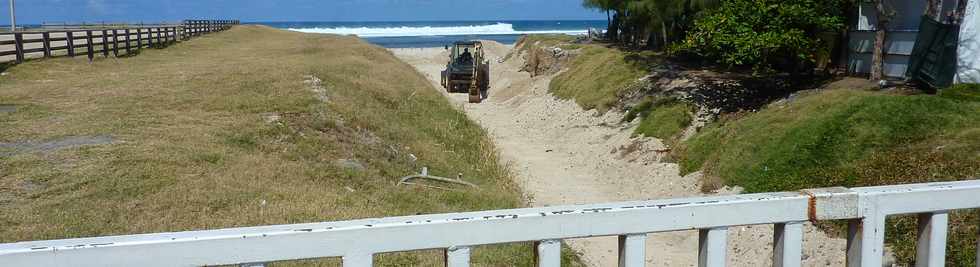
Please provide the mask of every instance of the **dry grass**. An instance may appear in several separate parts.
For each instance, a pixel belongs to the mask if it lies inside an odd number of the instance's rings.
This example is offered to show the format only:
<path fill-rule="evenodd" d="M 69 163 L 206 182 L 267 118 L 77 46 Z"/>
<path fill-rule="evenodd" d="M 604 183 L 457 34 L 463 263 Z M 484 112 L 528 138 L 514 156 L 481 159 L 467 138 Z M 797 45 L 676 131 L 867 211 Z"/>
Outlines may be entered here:
<path fill-rule="evenodd" d="M 241 26 L 227 32 L 209 35 L 164 49 L 144 50 L 138 57 L 99 59 L 92 63 L 80 57 L 33 61 L 7 69 L 7 75 L 0 77 L 0 104 L 15 104 L 17 111 L 0 114 L 0 159 L 0 242 L 323 221 L 370 217 L 517 207 L 522 205 L 521 194 L 498 163 L 494 149 L 482 130 L 440 96 L 422 76 L 384 50 L 355 38 L 293 33 L 256 26 Z M 464 174 L 464 178 L 481 186 L 482 190 L 447 190 L 395 187 L 396 178 L 416 171 L 424 165 L 437 175 Z M 532 251 L 526 244 L 476 249 L 474 257 L 478 264 L 492 261 L 502 265 L 530 265 Z M 48 142 L 82 136 L 112 136 L 114 144 L 77 146 L 56 150 L 18 151 L 9 144 Z M 428 265 L 442 260 L 438 252 L 379 255 L 381 265 Z M 303 79 L 306 74 L 321 78 L 328 100 L 322 103 Z M 360 169 L 337 161 L 364 165 Z"/>

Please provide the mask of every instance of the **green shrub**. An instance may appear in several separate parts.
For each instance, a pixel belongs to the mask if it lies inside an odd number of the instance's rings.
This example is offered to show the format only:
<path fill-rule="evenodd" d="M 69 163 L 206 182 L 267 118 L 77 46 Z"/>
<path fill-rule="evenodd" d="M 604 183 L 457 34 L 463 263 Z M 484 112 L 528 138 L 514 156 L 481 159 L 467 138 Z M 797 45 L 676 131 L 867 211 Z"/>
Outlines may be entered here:
<path fill-rule="evenodd" d="M 682 42 L 673 47 L 672 51 L 693 53 L 729 66 L 751 66 L 758 70 L 768 70 L 777 60 L 788 60 L 784 64 L 795 66 L 800 63 L 813 62 L 826 46 L 823 41 L 816 37 L 819 33 L 838 30 L 844 25 L 840 0 L 732 0 L 722 2 L 719 8 L 710 11 L 704 16 L 696 20 L 693 28 Z"/>

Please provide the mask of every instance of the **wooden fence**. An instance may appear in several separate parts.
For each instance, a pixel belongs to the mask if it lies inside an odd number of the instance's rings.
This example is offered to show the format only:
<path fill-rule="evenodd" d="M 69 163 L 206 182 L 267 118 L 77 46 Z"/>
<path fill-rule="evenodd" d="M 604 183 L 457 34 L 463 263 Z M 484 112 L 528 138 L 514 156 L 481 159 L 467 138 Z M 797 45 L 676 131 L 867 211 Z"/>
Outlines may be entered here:
<path fill-rule="evenodd" d="M 14 61 L 20 63 L 30 57 L 77 56 L 87 56 L 91 61 L 97 55 L 110 56 L 130 55 L 134 52 L 146 47 L 160 47 L 209 33 L 226 30 L 240 23 L 236 20 L 186 20 L 179 24 L 143 25 L 113 26 L 88 26 L 66 27 L 62 29 L 42 29 L 0 33 L 0 62 Z"/>
<path fill-rule="evenodd" d="M 728 227 L 748 225 L 773 225 L 772 259 L 774 267 L 800 267 L 803 259 L 804 222 L 848 221 L 846 251 L 840 251 L 849 267 L 882 267 L 887 216 L 916 213 L 919 219 L 916 248 L 915 266 L 941 267 L 945 265 L 949 211 L 980 208 L 980 180 L 853 188 L 828 188 L 786 192 L 642 201 L 396 217 L 348 221 L 267 226 L 170 233 L 146 234 L 0 244 L 0 266 L 78 267 L 125 266 L 208 266 L 238 264 L 242 266 L 265 266 L 269 262 L 330 257 L 341 257 L 345 267 L 366 267 L 374 265 L 374 254 L 443 248 L 447 267 L 469 267 L 472 248 L 487 245 L 534 241 L 538 267 L 561 267 L 561 240 L 602 236 L 619 236 L 619 267 L 639 267 L 647 265 L 646 241 L 648 233 L 699 230 L 699 246 L 689 253 L 697 255 L 699 266 L 722 267 L 728 262 Z M 649 258 L 657 260 L 668 255 L 656 254 Z"/>

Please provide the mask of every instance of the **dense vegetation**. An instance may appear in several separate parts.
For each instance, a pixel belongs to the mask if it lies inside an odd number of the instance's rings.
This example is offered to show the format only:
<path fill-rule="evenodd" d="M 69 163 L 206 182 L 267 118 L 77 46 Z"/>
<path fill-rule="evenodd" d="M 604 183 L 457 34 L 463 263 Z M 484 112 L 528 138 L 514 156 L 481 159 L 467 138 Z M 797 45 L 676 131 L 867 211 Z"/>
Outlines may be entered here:
<path fill-rule="evenodd" d="M 757 70 L 768 70 L 774 63 L 788 70 L 795 70 L 815 61 L 817 57 L 828 58 L 834 43 L 816 37 L 823 33 L 836 31 L 844 27 L 840 0 L 728 0 L 696 21 L 685 39 L 673 48 L 675 51 L 691 52 L 729 66 L 751 66 Z"/>
<path fill-rule="evenodd" d="M 833 46 L 833 33 L 840 30 L 843 25 L 843 0 L 727 0 L 723 1 L 701 0 L 583 0 L 584 6 L 605 10 L 610 17 L 606 38 L 629 46 L 662 49 L 671 48 L 671 52 L 695 55 L 729 66 L 746 66 L 767 70 L 774 64 L 789 67 L 794 70 L 812 65 L 818 58 L 827 59 Z"/>

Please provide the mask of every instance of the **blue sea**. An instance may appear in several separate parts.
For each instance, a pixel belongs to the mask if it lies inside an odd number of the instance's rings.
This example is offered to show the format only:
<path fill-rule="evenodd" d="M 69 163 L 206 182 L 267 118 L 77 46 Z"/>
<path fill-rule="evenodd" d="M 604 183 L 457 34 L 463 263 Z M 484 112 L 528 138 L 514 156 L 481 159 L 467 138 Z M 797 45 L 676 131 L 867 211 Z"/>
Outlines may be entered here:
<path fill-rule="evenodd" d="M 603 20 L 551 20 L 521 21 L 497 20 L 495 21 L 423 21 L 401 22 L 258 22 L 249 24 L 258 24 L 300 32 L 348 35 L 356 35 L 368 41 L 384 47 L 393 48 L 420 47 L 440 47 L 455 41 L 480 39 L 497 41 L 506 44 L 512 44 L 523 34 L 557 34 L 584 35 L 589 28 L 605 29 L 607 22 Z"/>

